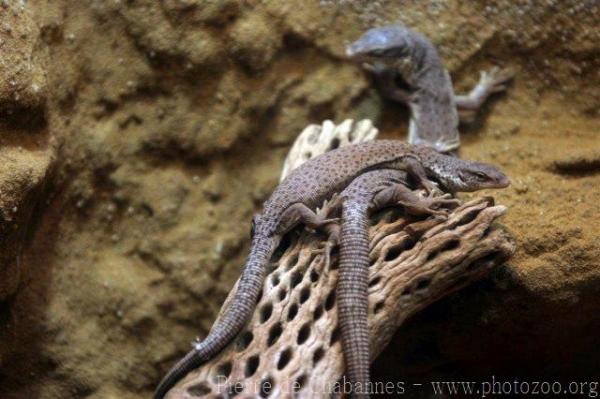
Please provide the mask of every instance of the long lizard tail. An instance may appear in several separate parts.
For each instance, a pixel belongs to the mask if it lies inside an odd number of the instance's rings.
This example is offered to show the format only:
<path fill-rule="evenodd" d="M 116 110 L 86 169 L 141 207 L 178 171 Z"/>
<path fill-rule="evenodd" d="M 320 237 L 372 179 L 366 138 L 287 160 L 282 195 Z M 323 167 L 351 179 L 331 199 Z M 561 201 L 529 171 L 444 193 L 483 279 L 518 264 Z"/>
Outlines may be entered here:
<path fill-rule="evenodd" d="M 368 269 L 369 265 L 368 250 L 369 246 L 368 235 L 368 222 L 366 208 L 359 204 L 344 204 L 342 216 L 339 274 L 337 289 L 339 322 L 341 331 L 342 344 L 346 365 L 346 376 L 352 384 L 352 398 L 368 398 L 367 388 L 369 380 L 369 370 L 370 360 L 368 322 Z"/>
<path fill-rule="evenodd" d="M 162 399 L 173 386 L 188 373 L 213 357 L 225 347 L 241 330 L 254 310 L 264 280 L 266 267 L 278 243 L 277 239 L 273 237 L 261 237 L 257 235 L 253 238 L 252 248 L 249 255 L 236 292 L 228 308 L 225 313 L 204 340 L 194 345 L 193 349 L 170 370 L 157 387 L 153 399 Z"/>

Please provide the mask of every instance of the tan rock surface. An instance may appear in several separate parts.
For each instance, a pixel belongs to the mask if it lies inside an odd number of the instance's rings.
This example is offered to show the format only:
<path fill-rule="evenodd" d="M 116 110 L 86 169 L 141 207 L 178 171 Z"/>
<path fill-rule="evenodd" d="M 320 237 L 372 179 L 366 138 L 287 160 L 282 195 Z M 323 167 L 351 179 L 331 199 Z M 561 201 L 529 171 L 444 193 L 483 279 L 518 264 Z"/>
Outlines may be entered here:
<path fill-rule="evenodd" d="M 9 398 L 37 397 L 147 398 L 164 371 L 188 348 L 191 338 L 206 333 L 237 276 L 246 252 L 251 215 L 277 183 L 281 165 L 294 137 L 310 122 L 370 118 L 380 130 L 380 137 L 405 138 L 407 113 L 401 106 L 381 101 L 360 69 L 341 60 L 343 46 L 372 24 L 400 20 L 430 36 L 439 47 L 457 86 L 466 89 L 476 81 L 478 71 L 494 64 L 514 67 L 519 73 L 509 92 L 490 104 L 474 124 L 464 127 L 462 156 L 497 163 L 510 175 L 515 185 L 495 197 L 510 210 L 502 221 L 516 238 L 518 249 L 512 260 L 489 279 L 439 303 L 409 321 L 375 365 L 376 377 L 389 379 L 487 376 L 492 373 L 540 376 L 581 376 L 600 369 L 599 335 L 600 231 L 599 225 L 600 177 L 597 170 L 565 174 L 552 170 L 554 161 L 587 157 L 598 144 L 599 93 L 598 4 L 593 1 L 437 1 L 411 2 L 377 1 L 294 1 L 105 1 L 43 0 L 0 2 L 0 39 L 12 47 L 0 47 L 1 99 L 24 118 L 1 116 L 0 150 L 17 161 L 0 161 L 0 176 L 7 181 L 22 181 L 32 195 L 2 194 L 2 202 L 23 211 L 20 234 L 2 232 L 0 251 L 14 261 L 20 253 L 20 270 L 28 271 L 4 292 L 16 291 L 0 303 L 1 396 Z M 270 36 L 255 42 L 244 35 L 252 21 L 261 21 L 260 31 Z M 20 74 L 20 59 L 33 53 L 31 72 Z M 18 101 L 5 80 L 14 75 L 22 91 Z M 25 28 L 27 39 L 12 34 Z M 11 8 L 24 4 L 23 16 Z M 46 173 L 55 158 L 55 173 Z M 36 81 L 42 91 L 29 90 Z"/>

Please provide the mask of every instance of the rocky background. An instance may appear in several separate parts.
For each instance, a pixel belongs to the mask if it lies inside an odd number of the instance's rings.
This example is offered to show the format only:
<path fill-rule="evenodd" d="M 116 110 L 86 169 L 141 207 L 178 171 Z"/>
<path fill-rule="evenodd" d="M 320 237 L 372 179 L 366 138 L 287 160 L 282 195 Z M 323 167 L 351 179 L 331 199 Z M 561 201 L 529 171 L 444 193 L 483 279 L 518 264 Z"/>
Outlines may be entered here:
<path fill-rule="evenodd" d="M 444 300 L 408 322 L 375 365 L 375 378 L 387 380 L 478 379 L 496 376 L 585 380 L 600 374 L 600 160 L 600 53 L 599 6 L 596 0 L 501 1 L 231 0 L 0 0 L 0 397 L 5 398 L 146 398 L 168 367 L 186 351 L 193 337 L 205 334 L 239 272 L 247 250 L 251 216 L 277 183 L 283 160 L 294 138 L 305 125 L 328 118 L 339 122 L 348 117 L 373 119 L 385 138 L 405 138 L 407 111 L 400 105 L 382 101 L 363 72 L 343 59 L 343 47 L 369 27 L 398 20 L 428 35 L 438 47 L 460 92 L 475 84 L 478 71 L 496 65 L 514 67 L 518 76 L 506 95 L 498 96 L 475 121 L 463 127 L 462 157 L 497 163 L 513 178 L 512 187 L 492 194 L 510 209 L 503 222 L 519 243 L 516 257 L 486 280 Z"/>

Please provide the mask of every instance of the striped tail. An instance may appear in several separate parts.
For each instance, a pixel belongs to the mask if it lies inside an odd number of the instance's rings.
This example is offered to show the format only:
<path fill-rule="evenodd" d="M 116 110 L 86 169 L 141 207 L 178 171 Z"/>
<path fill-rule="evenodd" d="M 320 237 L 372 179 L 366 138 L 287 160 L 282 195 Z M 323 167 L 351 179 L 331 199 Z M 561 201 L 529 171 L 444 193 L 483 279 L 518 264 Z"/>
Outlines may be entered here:
<path fill-rule="evenodd" d="M 346 364 L 346 376 L 352 384 L 353 389 L 352 398 L 368 398 L 367 387 L 370 380 L 369 371 L 370 361 L 368 319 L 368 285 L 369 265 L 368 250 L 369 246 L 368 235 L 368 223 L 366 207 L 360 204 L 352 203 L 343 207 L 341 233 L 339 275 L 337 290 L 339 323 L 341 331 L 342 346 Z"/>
<path fill-rule="evenodd" d="M 194 344 L 194 348 L 170 370 L 160 383 L 154 394 L 154 399 L 162 399 L 172 387 L 188 373 L 216 355 L 240 332 L 252 314 L 258 300 L 258 296 L 263 284 L 266 267 L 278 243 L 278 239 L 274 237 L 261 237 L 258 233 L 253 240 L 252 247 L 243 272 L 238 284 L 237 290 L 228 308 L 225 313 L 203 341 Z"/>

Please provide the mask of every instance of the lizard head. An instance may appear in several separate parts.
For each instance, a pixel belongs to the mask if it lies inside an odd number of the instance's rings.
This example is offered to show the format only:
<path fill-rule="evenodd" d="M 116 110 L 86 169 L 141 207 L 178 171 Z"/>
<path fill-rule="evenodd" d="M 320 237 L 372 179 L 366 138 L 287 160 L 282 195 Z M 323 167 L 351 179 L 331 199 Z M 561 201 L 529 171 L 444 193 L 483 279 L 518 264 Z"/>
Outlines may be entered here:
<path fill-rule="evenodd" d="M 408 51 L 411 47 L 407 41 L 412 37 L 407 34 L 407 28 L 399 25 L 390 25 L 368 30 L 358 39 L 346 47 L 346 54 L 349 58 L 360 61 L 372 63 L 379 62 L 388 65 L 394 64 L 400 59 L 405 58 L 409 55 Z"/>
<path fill-rule="evenodd" d="M 510 179 L 501 171 L 493 165 L 484 163 L 464 161 L 462 166 L 458 172 L 458 177 L 460 181 L 460 185 L 461 191 L 474 191 L 489 188 L 504 188 L 510 186 Z"/>
<path fill-rule="evenodd" d="M 427 154 L 423 160 L 423 164 L 429 176 L 441 183 L 444 188 L 452 192 L 468 192 L 492 188 L 504 188 L 510 185 L 510 180 L 500 169 L 493 165 L 479 162 L 463 160 L 449 155 L 441 154 L 432 149 L 428 148 L 423 151 Z"/>

